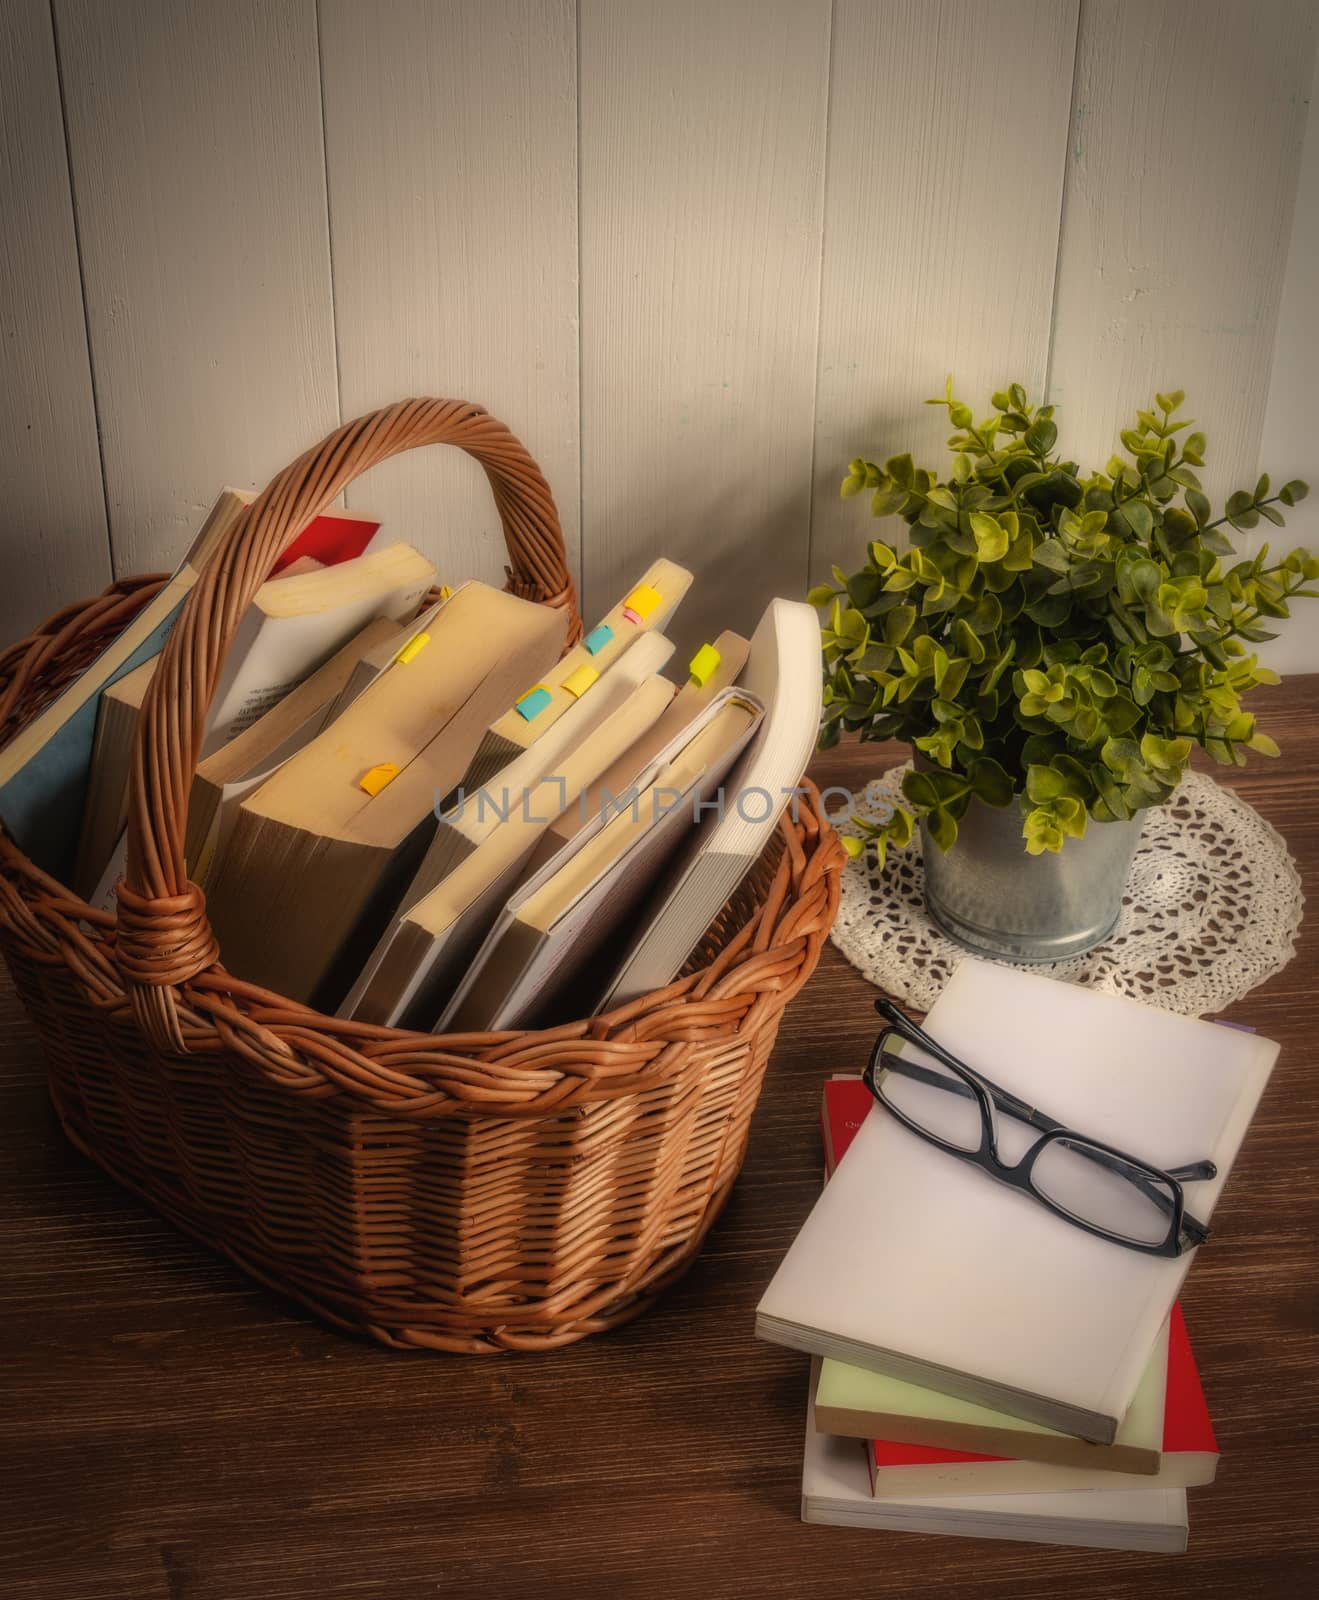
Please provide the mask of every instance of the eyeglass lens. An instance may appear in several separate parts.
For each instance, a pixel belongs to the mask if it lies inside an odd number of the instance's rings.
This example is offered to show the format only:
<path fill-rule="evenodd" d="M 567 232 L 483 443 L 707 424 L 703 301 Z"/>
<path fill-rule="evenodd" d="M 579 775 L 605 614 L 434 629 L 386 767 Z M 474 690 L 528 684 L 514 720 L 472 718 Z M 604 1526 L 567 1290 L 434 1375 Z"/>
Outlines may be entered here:
<path fill-rule="evenodd" d="M 975 1153 L 982 1143 L 982 1116 L 978 1098 L 964 1080 L 927 1053 L 903 1041 L 900 1054 L 887 1047 L 881 1050 L 876 1083 L 887 1102 L 927 1134 L 959 1151 Z"/>
<path fill-rule="evenodd" d="M 1154 1174 L 1089 1145 L 1085 1140 L 1068 1137 L 1053 1139 L 1041 1149 L 1031 1170 L 1030 1181 L 1038 1194 L 1079 1220 L 1134 1243 L 1152 1246 L 1162 1243 L 1168 1236 L 1175 1203 L 1171 1185 Z"/>
<path fill-rule="evenodd" d="M 1030 1184 L 1039 1196 L 1074 1218 L 1133 1244 L 1155 1246 L 1167 1238 L 1176 1203 L 1171 1185 L 1152 1172 L 1113 1155 L 1078 1137 L 1054 1138 L 1041 1148 L 1030 1171 Z M 907 1041 L 896 1039 L 880 1049 L 875 1083 L 885 1101 L 926 1134 L 953 1150 L 973 1155 L 981 1148 L 983 1125 L 979 1101 L 968 1082 L 936 1058 Z M 1023 1140 L 1016 1151 L 1004 1149 L 1001 1157 L 1010 1163 L 1025 1152 Z M 1013 1130 L 1009 1119 L 999 1124 L 999 1134 Z M 1028 1135 L 1029 1130 L 1020 1126 L 1016 1135 Z"/>

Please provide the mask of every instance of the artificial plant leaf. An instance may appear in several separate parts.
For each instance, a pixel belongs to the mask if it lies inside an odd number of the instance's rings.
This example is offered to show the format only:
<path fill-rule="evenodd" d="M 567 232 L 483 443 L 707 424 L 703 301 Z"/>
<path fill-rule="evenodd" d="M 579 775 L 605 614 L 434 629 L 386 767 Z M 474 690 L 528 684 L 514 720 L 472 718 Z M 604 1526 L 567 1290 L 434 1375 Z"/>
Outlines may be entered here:
<path fill-rule="evenodd" d="M 1051 420 L 1036 420 L 1025 432 L 1025 441 L 1036 456 L 1044 459 L 1053 448 L 1057 440 L 1058 432 L 1056 425 Z"/>
<path fill-rule="evenodd" d="M 943 853 L 947 853 L 956 841 L 958 829 L 956 820 L 947 809 L 940 807 L 929 812 L 923 819 L 928 832 Z"/>
<path fill-rule="evenodd" d="M 996 518 L 984 512 L 973 512 L 970 516 L 971 529 L 975 539 L 978 554 L 981 561 L 994 562 L 1001 560 L 1010 548 L 1010 538 L 1008 532 Z"/>
<path fill-rule="evenodd" d="M 1025 613 L 1033 621 L 1046 628 L 1058 627 L 1065 622 L 1071 611 L 1070 600 L 1066 594 L 1046 594 L 1025 607 Z"/>
<path fill-rule="evenodd" d="M 874 491 L 871 501 L 871 514 L 877 518 L 894 514 L 901 511 L 907 503 L 909 497 L 905 489 L 894 485 L 882 485 Z"/>
<path fill-rule="evenodd" d="M 1133 740 L 1122 738 L 1109 738 L 1101 748 L 1100 755 L 1103 764 L 1122 781 L 1130 781 L 1131 776 L 1140 769 L 1141 761 L 1140 746 Z"/>
<path fill-rule="evenodd" d="M 948 664 L 938 681 L 938 687 L 941 694 L 950 697 L 954 697 L 961 693 L 971 665 L 969 659 L 962 657 L 949 658 Z"/>
<path fill-rule="evenodd" d="M 1051 810 L 1044 808 L 1036 808 L 1025 815 L 1023 827 L 1027 853 L 1034 855 L 1062 850 L 1063 834 Z"/>
<path fill-rule="evenodd" d="M 905 489 L 911 489 L 915 476 L 915 469 L 912 457 L 909 452 L 889 458 L 884 464 L 884 470 L 894 483 Z"/>
<path fill-rule="evenodd" d="M 848 578 L 846 586 L 848 597 L 853 606 L 863 611 L 872 604 L 883 591 L 884 581 L 882 575 L 864 570 Z"/>
<path fill-rule="evenodd" d="M 888 611 L 885 617 L 883 630 L 886 642 L 892 645 L 902 644 L 908 637 L 917 619 L 916 607 L 906 604 L 899 604 Z"/>
<path fill-rule="evenodd" d="M 914 770 L 905 775 L 901 785 L 904 796 L 915 806 L 922 811 L 931 809 L 938 804 L 939 797 L 932 780 L 932 773 L 920 770 Z"/>
<path fill-rule="evenodd" d="M 1087 810 L 1085 804 L 1078 798 L 1071 796 L 1063 796 L 1054 803 L 1053 812 L 1064 835 L 1079 838 L 1085 835 L 1087 821 Z"/>
<path fill-rule="evenodd" d="M 1032 765 L 1027 768 L 1025 792 L 1029 800 L 1037 806 L 1046 804 L 1063 795 L 1066 789 L 1066 780 L 1050 766 Z"/>
<path fill-rule="evenodd" d="M 1137 538 L 1143 542 L 1149 539 L 1153 530 L 1153 515 L 1148 505 L 1142 500 L 1134 498 L 1123 503 L 1122 510 L 1128 525 Z"/>
<path fill-rule="evenodd" d="M 1015 792 L 1012 780 L 1001 764 L 991 757 L 982 756 L 973 761 L 968 769 L 973 793 L 984 803 L 997 808 L 1004 808 L 1011 804 Z"/>
<path fill-rule="evenodd" d="M 986 659 L 986 647 L 982 638 L 971 627 L 964 617 L 957 617 L 953 626 L 953 637 L 960 652 L 967 657 L 972 664 L 978 665 Z"/>
<path fill-rule="evenodd" d="M 1023 529 L 1012 539 L 1009 547 L 1002 559 L 1002 565 L 1007 572 L 1014 573 L 1030 571 L 1034 563 L 1034 539 L 1029 529 Z"/>

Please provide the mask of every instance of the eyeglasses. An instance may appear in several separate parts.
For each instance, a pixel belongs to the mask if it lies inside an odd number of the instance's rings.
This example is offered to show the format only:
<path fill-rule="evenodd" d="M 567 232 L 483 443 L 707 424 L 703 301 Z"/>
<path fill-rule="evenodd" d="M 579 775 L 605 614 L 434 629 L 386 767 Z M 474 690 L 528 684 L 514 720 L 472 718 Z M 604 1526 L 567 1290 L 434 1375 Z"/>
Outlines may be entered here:
<path fill-rule="evenodd" d="M 1173 1258 L 1207 1241 L 1210 1229 L 1186 1212 L 1183 1183 L 1215 1178 L 1218 1169 L 1209 1160 L 1164 1171 L 1125 1152 L 1079 1134 L 1018 1099 L 948 1052 L 889 1001 L 880 999 L 875 1008 L 889 1025 L 880 1032 L 863 1077 L 875 1099 L 911 1131 L 947 1152 L 977 1166 L 998 1181 L 1025 1192 L 1070 1223 L 1111 1242 L 1142 1253 Z M 1039 1131 L 1041 1135 L 1014 1165 L 999 1157 L 994 1113 L 1000 1113 Z M 899 1040 L 917 1048 L 928 1060 L 913 1060 L 891 1048 Z"/>

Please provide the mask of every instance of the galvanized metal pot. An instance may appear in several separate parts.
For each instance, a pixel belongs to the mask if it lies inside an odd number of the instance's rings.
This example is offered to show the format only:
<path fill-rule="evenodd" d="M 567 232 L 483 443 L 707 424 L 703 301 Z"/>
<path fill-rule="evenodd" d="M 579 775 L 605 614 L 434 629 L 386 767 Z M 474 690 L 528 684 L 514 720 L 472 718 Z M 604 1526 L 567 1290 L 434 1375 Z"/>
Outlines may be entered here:
<path fill-rule="evenodd" d="M 1140 837 L 1144 813 L 1127 822 L 1089 823 L 1084 839 L 1067 838 L 1061 853 L 1027 854 L 1018 803 L 997 810 L 973 798 L 950 851 L 945 855 L 921 824 L 926 907 L 933 921 L 954 940 L 978 954 L 1019 961 L 1055 961 L 1080 954 L 1107 939 L 1119 919 L 1126 880 Z"/>

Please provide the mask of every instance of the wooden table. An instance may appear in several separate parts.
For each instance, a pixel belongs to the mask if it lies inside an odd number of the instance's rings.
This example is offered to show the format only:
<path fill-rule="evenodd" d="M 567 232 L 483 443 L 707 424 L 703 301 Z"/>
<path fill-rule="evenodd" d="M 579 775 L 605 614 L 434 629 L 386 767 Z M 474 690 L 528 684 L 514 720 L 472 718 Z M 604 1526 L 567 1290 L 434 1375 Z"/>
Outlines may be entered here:
<path fill-rule="evenodd" d="M 3 1275 L 0 1279 L 0 1370 L 4 1371 L 0 1591 L 9 1600 L 269 1600 L 330 1596 L 660 1596 L 1067 1596 L 1069 1600 L 1286 1597 L 1318 1592 L 1319 1308 L 1319 1078 L 1314 1040 L 1319 1016 L 1319 920 L 1310 921 L 1291 966 L 1231 1013 L 1283 1042 L 1283 1055 L 1183 1300 L 1224 1455 L 1216 1485 L 1192 1492 L 1190 1554 L 1172 1558 L 804 1526 L 797 1520 L 807 1358 L 754 1340 L 753 1306 L 820 1189 L 821 1163 L 816 1117 L 823 1077 L 860 1064 L 874 1028 L 870 989 L 831 948 L 784 1023 L 737 1192 L 692 1272 L 651 1314 L 622 1330 L 552 1355 L 475 1358 L 390 1354 L 329 1332 L 171 1230 L 65 1145 L 45 1096 L 38 1046 L 6 980 L 0 994 Z M 1295 679 L 1274 695 L 1263 719 L 1285 749 L 1281 763 L 1257 762 L 1233 781 L 1288 838 L 1313 894 L 1319 865 L 1319 729 L 1312 724 L 1319 679 Z M 850 747 L 817 762 L 820 782 L 858 782 L 895 758 L 890 747 Z"/>

